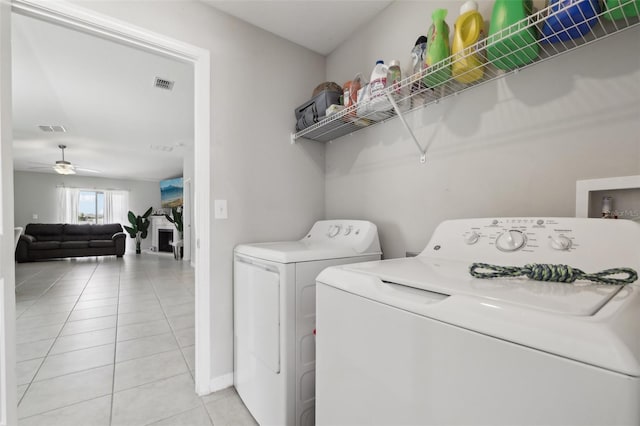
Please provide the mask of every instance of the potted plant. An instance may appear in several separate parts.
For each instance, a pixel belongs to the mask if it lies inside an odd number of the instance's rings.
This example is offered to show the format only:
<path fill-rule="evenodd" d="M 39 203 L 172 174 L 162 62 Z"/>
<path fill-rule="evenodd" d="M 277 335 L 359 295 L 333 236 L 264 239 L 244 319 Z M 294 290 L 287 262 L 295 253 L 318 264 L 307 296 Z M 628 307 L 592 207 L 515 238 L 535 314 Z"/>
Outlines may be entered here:
<path fill-rule="evenodd" d="M 183 257 L 183 212 L 182 207 L 172 207 L 172 216 L 165 214 L 166 219 L 175 225 L 179 236 L 179 240 L 173 243 L 174 253 L 174 258 L 178 260 Z"/>
<path fill-rule="evenodd" d="M 150 223 L 148 218 L 152 211 L 152 206 L 141 216 L 139 215 L 137 216 L 131 211 L 128 212 L 128 219 L 132 226 L 124 226 L 125 230 L 129 233 L 130 237 L 136 239 L 136 254 L 141 254 L 141 240 L 146 238 L 148 234 L 148 230 Z"/>

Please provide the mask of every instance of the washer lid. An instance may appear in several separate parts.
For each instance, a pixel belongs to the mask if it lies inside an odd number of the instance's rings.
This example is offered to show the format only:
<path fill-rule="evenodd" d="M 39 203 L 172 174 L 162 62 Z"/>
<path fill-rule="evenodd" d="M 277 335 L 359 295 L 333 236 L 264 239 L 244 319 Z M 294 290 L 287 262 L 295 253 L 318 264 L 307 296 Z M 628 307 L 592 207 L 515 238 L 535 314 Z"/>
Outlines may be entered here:
<path fill-rule="evenodd" d="M 339 244 L 299 241 L 292 241 L 290 242 L 279 242 L 246 244 L 240 245 L 235 248 L 235 253 L 278 263 L 292 263 L 362 256 L 380 253 L 362 253 L 358 252 L 352 247 Z"/>
<path fill-rule="evenodd" d="M 447 260 L 438 260 L 421 257 L 415 257 L 347 265 L 345 269 L 376 276 L 383 281 L 452 296 L 457 295 L 466 295 L 496 303 L 506 303 L 559 314 L 577 316 L 591 316 L 610 300 L 623 287 L 614 285 L 595 284 L 587 281 L 577 281 L 573 284 L 535 281 L 524 277 L 518 278 L 479 279 L 471 276 L 468 271 L 470 263 Z"/>
<path fill-rule="evenodd" d="M 472 278 L 467 271 L 469 264 L 458 262 L 439 262 L 433 259 L 405 258 L 330 267 L 322 271 L 317 278 L 317 284 L 330 286 L 345 292 L 437 321 L 530 348 L 635 377 L 640 377 L 640 322 L 637 317 L 640 310 L 640 287 L 636 285 L 614 286 L 583 284 L 542 283 L 525 279 L 508 279 L 484 280 Z"/>
<path fill-rule="evenodd" d="M 300 241 L 273 242 L 249 244 L 243 244 L 236 247 L 235 253 L 280 263 L 291 263 L 352 257 L 381 254 L 377 228 L 373 223 L 367 221 L 353 220 L 324 220 L 317 221 L 305 236 Z"/>

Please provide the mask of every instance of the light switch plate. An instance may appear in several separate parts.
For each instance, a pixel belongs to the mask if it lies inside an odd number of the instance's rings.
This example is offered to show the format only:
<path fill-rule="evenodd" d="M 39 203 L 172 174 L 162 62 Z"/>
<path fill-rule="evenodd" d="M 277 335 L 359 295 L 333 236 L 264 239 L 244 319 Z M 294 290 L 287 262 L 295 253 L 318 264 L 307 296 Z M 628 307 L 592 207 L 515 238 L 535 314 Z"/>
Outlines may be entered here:
<path fill-rule="evenodd" d="M 35 220 L 39 219 L 38 218 L 38 214 L 36 213 L 35 213 L 32 215 L 32 219 Z"/>
<path fill-rule="evenodd" d="M 214 215 L 215 219 L 228 219 L 227 200 L 214 200 L 214 211 L 215 209 Z"/>

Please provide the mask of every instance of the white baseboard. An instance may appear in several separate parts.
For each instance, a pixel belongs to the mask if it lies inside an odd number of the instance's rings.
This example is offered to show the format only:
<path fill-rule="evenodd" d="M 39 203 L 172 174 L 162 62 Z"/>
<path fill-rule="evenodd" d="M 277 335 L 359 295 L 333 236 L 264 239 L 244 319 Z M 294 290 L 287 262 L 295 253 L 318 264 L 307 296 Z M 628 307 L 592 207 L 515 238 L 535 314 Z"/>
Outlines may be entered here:
<path fill-rule="evenodd" d="M 209 387 L 211 392 L 214 392 L 233 386 L 233 373 L 229 373 L 211 379 Z"/>

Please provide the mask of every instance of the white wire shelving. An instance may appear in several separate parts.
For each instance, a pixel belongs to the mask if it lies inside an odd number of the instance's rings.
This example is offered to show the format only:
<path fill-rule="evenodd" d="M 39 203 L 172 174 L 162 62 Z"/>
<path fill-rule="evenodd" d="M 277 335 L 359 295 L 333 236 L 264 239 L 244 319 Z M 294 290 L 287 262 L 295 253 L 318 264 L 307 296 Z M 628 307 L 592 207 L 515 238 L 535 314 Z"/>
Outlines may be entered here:
<path fill-rule="evenodd" d="M 444 99 L 553 58 L 634 27 L 640 23 L 640 0 L 617 0 L 616 6 L 597 12 L 587 8 L 587 17 L 583 8 L 573 8 L 577 3 L 559 6 L 562 2 L 551 5 L 508 27 L 479 41 L 465 50 L 404 79 L 393 87 L 388 87 L 381 96 L 358 103 L 333 114 L 314 124 L 291 135 L 291 143 L 301 138 L 322 142 L 328 142 L 394 118 L 399 118 L 420 152 L 420 161 L 424 164 L 429 146 L 422 146 L 403 117 L 406 113 L 436 104 Z M 454 76 L 446 70 L 471 57 L 480 58 L 480 64 Z M 555 27 L 556 33 L 542 32 L 545 23 L 562 17 L 566 20 L 563 26 Z M 469 83 L 461 83 L 465 75 L 477 75 L 482 74 L 481 78 Z M 577 37 L 564 40 L 566 31 Z M 581 34 L 587 28 L 585 22 L 591 27 L 586 33 Z M 570 15 L 570 24 L 565 23 Z M 522 57 L 528 63 L 522 63 Z"/>

